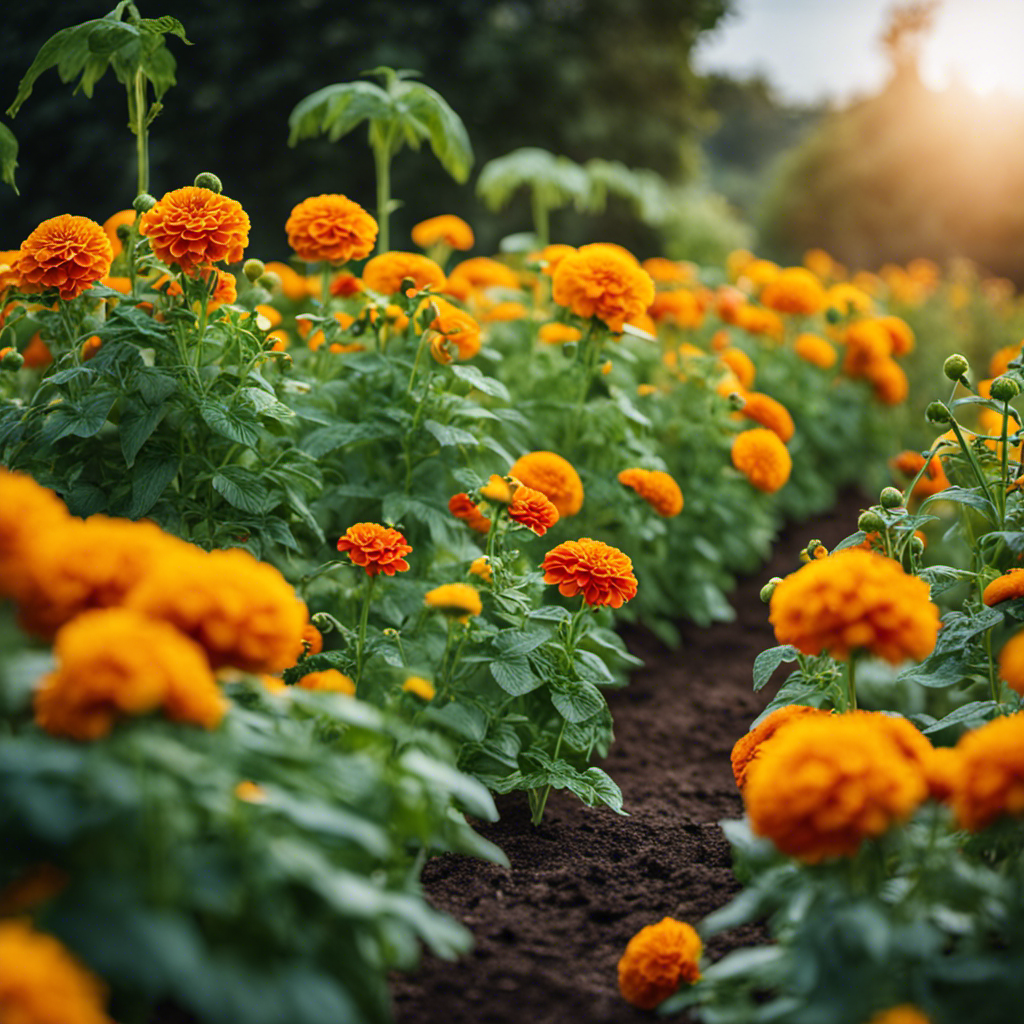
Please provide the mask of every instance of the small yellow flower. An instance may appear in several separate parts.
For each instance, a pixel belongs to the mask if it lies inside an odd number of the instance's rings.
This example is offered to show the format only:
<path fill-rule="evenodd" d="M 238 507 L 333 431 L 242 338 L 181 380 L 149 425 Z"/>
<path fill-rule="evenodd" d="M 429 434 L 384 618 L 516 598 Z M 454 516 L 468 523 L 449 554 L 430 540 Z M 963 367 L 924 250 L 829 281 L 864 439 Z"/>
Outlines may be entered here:
<path fill-rule="evenodd" d="M 268 799 L 265 790 L 256 783 L 250 780 L 243 780 L 238 783 L 234 790 L 234 795 L 238 800 L 249 803 L 264 803 Z"/>
<path fill-rule="evenodd" d="M 439 611 L 445 615 L 464 624 L 468 623 L 469 617 L 482 614 L 482 603 L 477 589 L 469 584 L 459 583 L 452 583 L 439 586 L 426 593 L 424 599 L 426 605 Z"/>
<path fill-rule="evenodd" d="M 495 504 L 508 505 L 513 501 L 516 492 L 521 485 L 513 476 L 502 477 L 492 473 L 487 484 L 480 488 L 480 497 Z"/>
<path fill-rule="evenodd" d="M 493 573 L 487 556 L 481 556 L 473 560 L 469 568 L 469 573 L 480 577 L 483 582 L 488 583 L 492 582 L 493 578 Z"/>
<path fill-rule="evenodd" d="M 432 683 L 423 677 L 415 676 L 409 676 L 403 684 L 402 690 L 411 693 L 425 701 L 432 701 L 436 694 L 436 690 Z"/>

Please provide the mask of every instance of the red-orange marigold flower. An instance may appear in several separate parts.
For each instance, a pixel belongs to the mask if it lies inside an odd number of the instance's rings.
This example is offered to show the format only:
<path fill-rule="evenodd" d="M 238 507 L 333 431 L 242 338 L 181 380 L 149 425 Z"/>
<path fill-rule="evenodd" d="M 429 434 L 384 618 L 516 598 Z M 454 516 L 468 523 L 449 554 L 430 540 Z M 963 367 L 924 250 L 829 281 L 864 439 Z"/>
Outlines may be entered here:
<path fill-rule="evenodd" d="M 367 256 L 372 251 L 377 239 L 378 225 L 372 216 L 357 203 L 340 194 L 323 194 L 305 199 L 293 208 L 285 226 L 289 244 L 301 260 L 312 263 L 319 262 L 342 263 Z"/>
<path fill-rule="evenodd" d="M 441 290 L 445 282 L 445 274 L 441 267 L 433 260 L 421 254 L 397 251 L 390 251 L 376 256 L 369 260 L 363 270 L 362 278 L 364 285 L 372 290 L 385 295 L 392 295 L 402 291 L 403 281 L 409 279 L 413 281 L 413 287 L 418 290 L 430 287 Z"/>
<path fill-rule="evenodd" d="M 177 264 L 185 274 L 194 275 L 197 270 L 218 262 L 235 263 L 239 261 L 248 242 L 249 218 L 239 202 L 205 188 L 187 186 L 167 193 L 139 219 L 139 233 L 149 238 L 154 255 L 169 266 Z"/>
<path fill-rule="evenodd" d="M 618 978 L 621 995 L 632 1005 L 645 1010 L 653 1009 L 675 992 L 682 983 L 691 984 L 700 979 L 699 965 L 703 944 L 692 926 L 666 916 L 660 922 L 644 927 L 630 940 L 618 965 Z"/>
<path fill-rule="evenodd" d="M 13 270 L 19 276 L 19 285 L 25 292 L 40 292 L 48 288 L 57 288 L 62 300 L 72 300 L 108 274 L 113 260 L 113 249 L 101 225 L 86 217 L 66 214 L 43 221 L 23 242 Z"/>
<path fill-rule="evenodd" d="M 485 534 L 489 532 L 491 525 L 491 520 L 480 512 L 479 508 L 469 497 L 467 493 L 463 492 L 453 496 L 448 503 L 449 510 L 455 517 L 464 521 L 475 531 Z"/>
<path fill-rule="evenodd" d="M 927 468 L 914 487 L 913 494 L 919 497 L 926 497 L 946 489 L 950 484 L 938 456 L 933 456 L 928 462 Z M 925 464 L 925 458 L 918 452 L 907 449 L 891 459 L 888 464 L 893 471 L 909 479 L 914 478 Z"/>
<path fill-rule="evenodd" d="M 636 595 L 638 582 L 632 571 L 632 562 L 623 552 L 605 543 L 588 538 L 581 538 L 576 541 L 566 541 L 549 551 L 540 566 L 545 571 L 544 582 L 558 585 L 560 593 L 566 597 L 572 597 L 582 593 L 588 605 L 609 605 L 616 609 Z"/>
<path fill-rule="evenodd" d="M 538 536 L 543 536 L 560 518 L 557 508 L 542 492 L 525 486 L 521 486 L 516 489 L 508 506 L 508 513 L 511 519 L 528 528 Z"/>
<path fill-rule="evenodd" d="M 662 517 L 669 518 L 678 515 L 682 510 L 684 503 L 683 495 L 677 483 L 668 473 L 658 470 L 653 471 L 640 468 L 629 468 L 620 472 L 617 477 L 619 482 L 633 490 L 650 505 Z"/>
<path fill-rule="evenodd" d="M 381 573 L 391 576 L 398 572 L 407 571 L 410 567 L 403 557 L 413 549 L 398 530 L 370 522 L 363 522 L 350 526 L 337 545 L 339 551 L 347 552 L 353 563 L 364 568 L 371 577 Z"/>
<path fill-rule="evenodd" d="M 620 332 L 627 320 L 646 311 L 655 298 L 654 283 L 646 272 L 635 262 L 608 246 L 599 243 L 582 247 L 575 253 L 566 256 L 560 261 L 552 279 L 552 294 L 554 301 L 584 318 L 598 317 L 613 331 Z"/>

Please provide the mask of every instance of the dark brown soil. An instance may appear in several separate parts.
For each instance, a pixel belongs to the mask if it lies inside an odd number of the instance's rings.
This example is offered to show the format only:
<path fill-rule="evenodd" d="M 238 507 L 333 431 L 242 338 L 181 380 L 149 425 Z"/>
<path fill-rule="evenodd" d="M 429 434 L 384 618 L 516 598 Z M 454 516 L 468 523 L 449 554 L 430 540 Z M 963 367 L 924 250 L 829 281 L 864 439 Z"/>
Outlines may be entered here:
<path fill-rule="evenodd" d="M 511 870 L 450 854 L 427 863 L 422 878 L 429 900 L 467 926 L 475 936 L 475 951 L 455 964 L 427 958 L 417 974 L 393 979 L 397 1024 L 650 1024 L 655 1015 L 631 1008 L 618 994 L 616 965 L 629 939 L 642 927 L 669 915 L 695 924 L 736 892 L 728 846 L 716 822 L 743 814 L 728 762 L 731 747 L 767 702 L 770 693 L 753 694 L 750 673 L 755 655 L 775 643 L 758 593 L 764 581 L 798 567 L 798 551 L 814 536 L 831 546 L 854 529 L 858 496 L 846 495 L 837 512 L 788 529 L 780 539 L 773 560 L 762 573 L 742 583 L 733 597 L 738 620 L 708 628 L 685 625 L 681 650 L 671 651 L 640 630 L 626 635 L 631 650 L 646 662 L 625 690 L 608 694 L 616 726 L 616 742 L 604 766 L 622 788 L 628 818 L 602 808 L 588 809 L 566 794 L 553 792 L 541 828 L 531 826 L 524 793 L 498 799 L 501 820 L 478 829 L 507 853 Z M 758 937 L 751 929 L 714 938 L 706 951 L 712 959 Z"/>

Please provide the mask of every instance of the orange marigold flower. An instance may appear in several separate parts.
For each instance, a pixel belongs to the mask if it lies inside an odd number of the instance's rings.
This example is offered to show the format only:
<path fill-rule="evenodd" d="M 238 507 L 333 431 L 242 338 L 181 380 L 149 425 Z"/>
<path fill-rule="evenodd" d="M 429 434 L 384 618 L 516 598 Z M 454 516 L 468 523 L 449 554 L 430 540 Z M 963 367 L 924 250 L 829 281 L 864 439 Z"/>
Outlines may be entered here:
<path fill-rule="evenodd" d="M 265 264 L 266 273 L 276 274 L 281 282 L 281 289 L 287 299 L 296 302 L 301 301 L 307 297 L 307 289 L 306 278 L 299 274 L 293 267 L 286 263 L 275 261 L 270 261 Z"/>
<path fill-rule="evenodd" d="M 626 319 L 626 326 L 636 328 L 644 332 L 653 338 L 657 339 L 657 326 L 652 318 L 646 313 L 641 313 Z"/>
<path fill-rule="evenodd" d="M 819 312 L 824 306 L 826 294 L 824 288 L 816 276 L 809 270 L 803 267 L 791 267 L 784 269 L 766 285 L 760 295 L 760 301 L 767 307 L 781 313 L 804 315 L 812 315 Z"/>
<path fill-rule="evenodd" d="M 931 797 L 944 801 L 952 793 L 951 782 L 953 770 L 958 762 L 958 757 L 948 748 L 936 749 L 925 735 L 907 719 L 898 713 L 858 711 L 851 714 L 870 717 L 873 725 L 891 738 L 901 753 L 910 763 L 913 769 L 923 775 Z"/>
<path fill-rule="evenodd" d="M 378 235 L 378 225 L 372 216 L 357 203 L 340 194 L 323 194 L 305 199 L 293 208 L 285 226 L 289 244 L 299 259 L 309 263 L 323 262 L 342 263 L 367 256 L 373 249 Z"/>
<path fill-rule="evenodd" d="M 1024 812 L 1024 714 L 1020 713 L 996 719 L 963 735 L 956 746 L 960 759 L 961 771 L 953 797 L 953 808 L 960 825 L 972 831 L 980 831 L 1003 816 L 1020 817 Z"/>
<path fill-rule="evenodd" d="M 892 355 L 899 356 L 910 353 L 915 348 L 915 336 L 913 330 L 902 318 L 890 315 L 877 318 L 876 323 L 885 329 L 889 335 L 892 343 Z"/>
<path fill-rule="evenodd" d="M 20 289 L 34 294 L 49 288 L 57 289 L 62 300 L 72 300 L 108 274 L 113 260 L 112 247 L 101 225 L 86 217 L 65 214 L 44 221 L 32 231 L 22 245 L 12 271 L 18 275 Z"/>
<path fill-rule="evenodd" d="M 53 646 L 58 668 L 43 678 L 35 695 L 35 721 L 51 734 L 91 741 L 107 735 L 119 717 L 147 715 L 161 707 L 170 719 L 214 729 L 227 710 L 227 702 L 220 691 L 201 648 L 174 627 L 127 608 L 107 608 L 84 612 L 58 632 Z"/>
<path fill-rule="evenodd" d="M 278 326 L 282 323 L 283 317 L 279 310 L 270 305 L 262 304 L 254 306 L 257 314 L 257 323 L 261 330 L 269 330 Z"/>
<path fill-rule="evenodd" d="M 704 311 L 694 292 L 685 289 L 656 292 L 646 311 L 656 323 L 670 323 L 682 328 L 697 328 L 703 323 Z"/>
<path fill-rule="evenodd" d="M 1013 568 L 990 582 L 983 591 L 982 598 L 984 604 L 991 606 L 1007 600 L 1015 599 L 1024 596 L 1024 569 L 1018 568 Z"/>
<path fill-rule="evenodd" d="M 149 238 L 154 255 L 169 266 L 177 264 L 188 276 L 217 262 L 235 263 L 241 260 L 248 238 L 250 220 L 239 202 L 208 189 L 192 186 L 187 186 L 167 193 L 139 219 L 139 233 Z"/>
<path fill-rule="evenodd" d="M 950 803 L 962 773 L 960 752 L 956 748 L 940 747 L 933 749 L 932 754 L 926 766 L 926 779 L 931 797 L 936 800 L 945 803 Z"/>
<path fill-rule="evenodd" d="M 557 508 L 543 492 L 524 486 L 516 489 L 508 506 L 508 514 L 512 520 L 526 527 L 538 536 L 543 536 L 560 518 Z"/>
<path fill-rule="evenodd" d="M 744 264 L 741 275 L 756 289 L 763 288 L 781 274 L 782 268 L 772 261 L 760 258 L 754 258 Z"/>
<path fill-rule="evenodd" d="M 931 601 L 928 583 L 904 572 L 899 564 L 874 552 L 847 548 L 821 561 L 812 561 L 784 579 L 777 586 L 770 601 L 770 618 L 779 644 L 791 644 L 806 654 L 828 653 L 833 657 L 844 661 L 856 650 L 867 650 L 895 665 L 909 658 L 921 661 L 934 649 L 939 627 L 939 611 Z"/>
<path fill-rule="evenodd" d="M 82 362 L 92 360 L 102 347 L 102 339 L 97 335 L 92 335 L 83 343 L 80 349 L 80 358 Z"/>
<path fill-rule="evenodd" d="M 462 285 L 473 291 L 478 289 L 499 288 L 519 290 L 519 279 L 515 272 L 504 264 L 488 257 L 474 257 L 458 264 L 449 274 L 449 285 L 454 284 L 457 288 Z"/>
<path fill-rule="evenodd" d="M 263 787 L 251 780 L 242 780 L 235 785 L 234 792 L 234 796 L 239 800 L 243 802 L 257 804 L 266 802 L 267 798 L 267 794 Z"/>
<path fill-rule="evenodd" d="M 554 243 L 545 247 L 537 253 L 531 254 L 531 258 L 544 263 L 543 273 L 547 276 L 552 276 L 558 264 L 564 257 L 577 251 L 575 247 L 559 243 Z"/>
<path fill-rule="evenodd" d="M 1004 645 L 999 655 L 999 668 L 1000 676 L 1014 692 L 1024 697 L 1024 630 L 1013 635 Z"/>
<path fill-rule="evenodd" d="M 427 606 L 441 612 L 445 615 L 464 624 L 468 623 L 469 617 L 481 615 L 483 610 L 479 593 L 475 587 L 464 583 L 451 583 L 439 586 L 427 592 L 424 596 L 424 601 Z"/>
<path fill-rule="evenodd" d="M 582 333 L 578 328 L 558 322 L 551 322 L 543 325 L 539 328 L 538 334 L 539 340 L 547 344 L 556 345 L 579 342 L 582 337 Z"/>
<path fill-rule="evenodd" d="M 0 297 L 9 288 L 19 287 L 20 282 L 20 276 L 15 269 L 21 250 L 0 250 Z M 2 326 L 6 314 L 11 307 L 7 307 L 0 316 L 0 326 Z"/>
<path fill-rule="evenodd" d="M 803 360 L 822 369 L 829 369 L 836 364 L 838 356 L 836 351 L 832 344 L 825 339 L 813 333 L 805 332 L 797 336 L 794 345 L 794 351 Z"/>
<path fill-rule="evenodd" d="M 901 367 L 892 359 L 884 359 L 867 367 L 864 375 L 871 383 L 876 398 L 885 405 L 896 405 L 906 400 L 909 390 L 909 385 L 906 375 Z"/>
<path fill-rule="evenodd" d="M 738 414 L 759 423 L 776 434 L 782 442 L 786 443 L 792 438 L 795 428 L 791 415 L 781 403 L 766 394 L 747 390 L 743 395 L 745 404 Z"/>
<path fill-rule="evenodd" d="M 892 351 L 892 338 L 888 331 L 875 319 L 863 319 L 850 324 L 845 331 L 844 338 L 846 349 L 843 366 L 844 372 L 853 377 L 869 376 L 873 367 L 890 359 Z"/>
<path fill-rule="evenodd" d="M 487 483 L 480 488 L 480 496 L 492 504 L 510 505 L 513 500 L 513 496 L 521 486 L 519 481 L 512 477 L 502 477 L 496 474 L 491 474 Z"/>
<path fill-rule="evenodd" d="M 114 259 L 123 251 L 123 246 L 117 230 L 120 226 L 131 226 L 135 221 L 137 214 L 132 207 L 113 214 L 104 221 L 102 227 L 111 244 Z"/>
<path fill-rule="evenodd" d="M 363 281 L 358 277 L 352 274 L 343 272 L 335 276 L 331 281 L 329 286 L 330 294 L 336 297 L 350 297 L 363 291 Z"/>
<path fill-rule="evenodd" d="M 363 567 L 369 576 L 375 576 L 381 573 L 392 577 L 396 572 L 408 571 L 410 567 L 403 557 L 413 549 L 398 530 L 370 522 L 362 522 L 350 526 L 337 544 L 338 551 L 347 552 L 353 564 Z"/>
<path fill-rule="evenodd" d="M 938 456 L 933 456 L 928 460 L 927 468 L 914 488 L 913 495 L 920 497 L 926 497 L 946 489 L 950 484 Z M 909 480 L 914 478 L 925 464 L 925 458 L 919 452 L 907 450 L 900 453 L 888 462 L 891 469 Z"/>
<path fill-rule="evenodd" d="M 509 322 L 524 319 L 530 316 L 529 310 L 521 303 L 517 301 L 507 301 L 498 303 L 486 310 L 483 317 L 488 323 Z"/>
<path fill-rule="evenodd" d="M 844 317 L 853 314 L 869 314 L 874 305 L 872 298 L 866 291 L 852 284 L 843 282 L 830 287 L 826 294 L 826 308 L 836 310 Z"/>
<path fill-rule="evenodd" d="M 39 538 L 59 531 L 70 519 L 64 503 L 50 490 L 36 483 L 30 476 L 0 467 L 0 596 L 11 596 L 21 589 L 32 562 L 34 545 Z"/>
<path fill-rule="evenodd" d="M 803 265 L 820 279 L 826 280 L 837 275 L 841 269 L 828 252 L 820 248 L 812 248 L 805 251 L 803 258 Z"/>
<path fill-rule="evenodd" d="M 537 451 L 522 456 L 510 467 L 509 474 L 519 480 L 523 485 L 539 491 L 548 497 L 562 518 L 577 514 L 582 506 L 584 495 L 582 483 L 576 469 L 565 459 L 551 451 Z"/>
<path fill-rule="evenodd" d="M 748 775 L 743 795 L 753 831 L 772 840 L 782 852 L 808 863 L 855 854 L 863 841 L 880 835 L 909 816 L 927 795 L 926 782 L 886 730 L 869 715 L 804 716 L 784 727 L 763 751 L 755 771 Z"/>
<path fill-rule="evenodd" d="M 317 628 L 311 623 L 307 623 L 303 628 L 300 640 L 300 647 L 296 656 L 296 660 L 303 656 L 313 656 L 322 652 L 323 648 L 323 637 Z"/>
<path fill-rule="evenodd" d="M 294 589 L 276 568 L 253 557 L 241 548 L 204 552 L 197 549 L 183 555 L 175 551 L 165 551 L 128 596 L 126 604 L 154 618 L 168 621 L 202 646 L 214 668 L 228 666 L 255 673 L 275 673 L 294 664 L 308 618 L 306 606 L 296 597 Z"/>
<path fill-rule="evenodd" d="M 733 373 L 744 389 L 749 388 L 753 385 L 756 375 L 756 368 L 750 357 L 741 349 L 732 346 L 721 349 L 718 353 L 719 358 Z"/>
<path fill-rule="evenodd" d="M 552 295 L 555 302 L 570 309 L 579 316 L 588 319 L 594 316 L 601 320 L 614 332 L 620 332 L 626 320 L 646 311 L 654 299 L 654 285 L 649 276 L 637 264 L 606 245 L 597 244 L 584 247 L 560 260 L 552 280 Z"/>
<path fill-rule="evenodd" d="M 363 283 L 367 288 L 385 295 L 397 294 L 403 290 L 403 281 L 409 279 L 413 281 L 413 287 L 417 290 L 428 288 L 442 289 L 445 282 L 445 274 L 441 267 L 433 260 L 421 254 L 397 251 L 390 251 L 374 257 L 368 261 L 363 270 Z"/>
<path fill-rule="evenodd" d="M 785 329 L 782 319 L 775 311 L 756 306 L 752 304 L 744 304 L 735 311 L 735 325 L 751 334 L 781 340 L 785 333 Z"/>
<path fill-rule="evenodd" d="M 637 593 L 637 581 L 632 571 L 632 563 L 628 556 L 618 549 L 590 538 L 581 538 L 576 541 L 565 541 L 546 554 L 540 567 L 545 571 L 544 582 L 558 585 L 560 593 L 567 598 L 582 594 L 586 603 L 592 605 L 608 605 L 617 609 Z"/>
<path fill-rule="evenodd" d="M 1021 357 L 1022 351 L 1022 342 L 1001 348 L 991 357 L 989 367 L 989 377 L 993 378 L 1004 375 L 1009 370 L 1009 363 Z"/>
<path fill-rule="evenodd" d="M 903 1004 L 880 1011 L 873 1016 L 866 1024 L 931 1024 L 931 1019 L 911 1004 Z"/>
<path fill-rule="evenodd" d="M 237 278 L 229 272 L 214 267 L 215 280 L 208 307 L 210 312 L 223 304 L 234 303 L 237 299 Z"/>
<path fill-rule="evenodd" d="M 430 681 L 422 677 L 413 675 L 406 678 L 402 686 L 402 690 L 413 694 L 423 700 L 428 702 L 434 699 L 436 695 L 436 689 Z"/>
<path fill-rule="evenodd" d="M 483 582 L 488 583 L 493 582 L 493 572 L 487 556 L 480 556 L 472 561 L 469 567 L 469 573 L 479 577 Z"/>
<path fill-rule="evenodd" d="M 637 394 L 641 397 L 646 397 L 654 395 L 658 393 L 658 388 L 654 385 L 646 383 L 637 384 Z"/>
<path fill-rule="evenodd" d="M 429 304 L 436 308 L 438 315 L 431 321 L 430 328 L 443 336 L 444 340 L 454 346 L 460 360 L 468 360 L 479 352 L 481 345 L 481 326 L 473 316 L 441 298 L 431 298 Z"/>
<path fill-rule="evenodd" d="M 669 519 L 681 513 L 684 503 L 684 498 L 678 484 L 668 473 L 658 470 L 653 471 L 640 468 L 629 468 L 620 472 L 617 477 L 620 483 L 632 489 L 654 509 L 658 515 Z"/>
<path fill-rule="evenodd" d="M 730 279 L 734 281 L 738 279 L 745 267 L 749 265 L 755 258 L 753 253 L 745 249 L 737 249 L 729 252 L 726 258 L 726 270 Z"/>
<path fill-rule="evenodd" d="M 448 504 L 449 510 L 455 517 L 464 521 L 475 531 L 485 534 L 489 532 L 491 525 L 491 520 L 482 514 L 478 506 L 464 492 L 455 495 L 450 499 Z"/>
<path fill-rule="evenodd" d="M 36 332 L 22 353 L 25 369 L 42 369 L 52 364 L 53 357 L 49 347 L 43 340 L 39 332 Z"/>
<path fill-rule="evenodd" d="M 472 248 L 475 240 L 471 226 L 458 216 L 445 214 L 433 217 L 420 222 L 412 228 L 411 235 L 413 243 L 423 249 L 442 244 L 454 250 L 464 251 Z"/>
<path fill-rule="evenodd" d="M 792 460 L 784 444 L 776 433 L 766 428 L 757 428 L 739 433 L 734 439 L 731 450 L 731 459 L 735 468 L 742 472 L 756 489 L 768 493 L 773 493 L 781 488 L 788 481 L 792 468 Z"/>
<path fill-rule="evenodd" d="M 323 692 L 339 693 L 353 698 L 356 693 L 356 687 L 354 681 L 348 676 L 336 669 L 329 668 L 321 671 L 308 673 L 300 678 L 295 685 L 305 689 Z"/>
<path fill-rule="evenodd" d="M 642 261 L 641 266 L 656 283 L 670 287 L 682 287 L 694 283 L 694 268 L 692 264 L 679 262 L 662 257 L 652 257 Z"/>
<path fill-rule="evenodd" d="M 0 1019 L 11 1024 L 114 1024 L 105 1011 L 106 991 L 102 982 L 90 972 L 55 938 L 34 930 L 28 919 L 0 920 Z"/>
<path fill-rule="evenodd" d="M 681 984 L 691 984 L 700 979 L 701 940 L 692 926 L 666 916 L 658 923 L 646 926 L 631 938 L 618 965 L 618 977 L 620 993 L 632 1005 L 645 1010 L 654 1009 L 677 990 Z"/>
<path fill-rule="evenodd" d="M 731 765 L 737 788 L 743 789 L 753 765 L 762 754 L 766 743 L 780 730 L 796 719 L 808 714 L 822 715 L 830 713 L 816 708 L 800 705 L 786 705 L 775 710 L 736 742 L 731 750 Z"/>

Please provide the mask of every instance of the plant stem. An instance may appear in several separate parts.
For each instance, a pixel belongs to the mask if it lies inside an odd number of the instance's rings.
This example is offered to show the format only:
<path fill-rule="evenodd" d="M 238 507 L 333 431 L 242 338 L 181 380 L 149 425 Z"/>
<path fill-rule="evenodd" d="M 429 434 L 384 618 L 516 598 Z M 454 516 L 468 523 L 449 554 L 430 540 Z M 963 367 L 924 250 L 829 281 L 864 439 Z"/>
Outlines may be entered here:
<path fill-rule="evenodd" d="M 357 696 L 363 667 L 363 658 L 369 611 L 371 599 L 376 577 L 368 574 L 357 637 L 355 681 Z"/>
<path fill-rule="evenodd" d="M 532 210 L 535 234 L 540 248 L 546 247 L 549 242 L 549 210 L 540 198 L 539 193 L 535 190 L 532 197 Z"/>
<path fill-rule="evenodd" d="M 999 691 L 992 649 L 992 628 L 985 631 L 985 646 L 987 659 L 989 680 L 992 700 L 998 704 L 999 702 Z"/>
<path fill-rule="evenodd" d="M 383 253 L 389 251 L 389 239 L 390 176 L 391 149 L 390 133 L 382 143 L 373 147 L 376 176 L 377 206 L 377 216 L 379 231 L 377 242 L 377 253 Z"/>
<path fill-rule="evenodd" d="M 550 783 L 544 789 L 539 799 L 531 800 L 532 815 L 531 819 L 533 826 L 539 826 L 542 820 L 544 810 L 552 787 Z M 557 761 L 560 752 L 560 748 L 567 723 L 567 720 L 563 718 L 561 728 L 558 735 L 552 761 L 553 762 Z"/>
<path fill-rule="evenodd" d="M 134 79 L 134 122 L 133 129 L 136 136 L 138 195 L 149 191 L 149 159 L 147 113 L 147 83 L 145 74 L 141 67 L 136 72 Z"/>
<path fill-rule="evenodd" d="M 855 652 L 851 654 L 848 664 L 848 682 L 849 702 L 848 711 L 857 711 L 856 678 L 856 665 L 858 654 Z"/>
<path fill-rule="evenodd" d="M 993 497 L 986 479 L 973 450 L 967 443 L 955 418 L 949 420 L 953 431 L 973 470 L 986 497 L 998 513 L 998 505 Z"/>

